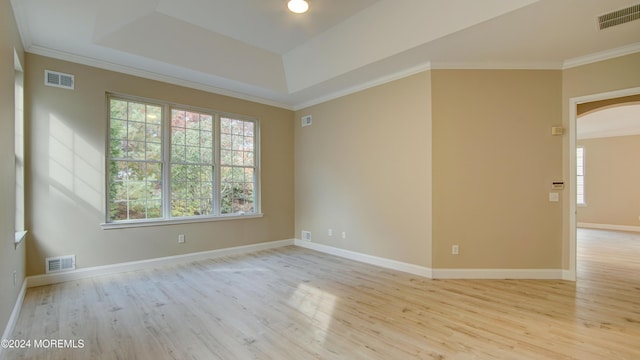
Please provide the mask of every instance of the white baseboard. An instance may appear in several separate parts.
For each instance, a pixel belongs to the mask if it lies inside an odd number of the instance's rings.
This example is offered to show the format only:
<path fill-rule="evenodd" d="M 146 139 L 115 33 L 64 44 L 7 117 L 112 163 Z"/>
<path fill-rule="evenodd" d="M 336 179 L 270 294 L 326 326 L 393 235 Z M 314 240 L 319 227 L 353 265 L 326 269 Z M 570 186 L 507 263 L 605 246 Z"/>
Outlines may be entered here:
<path fill-rule="evenodd" d="M 604 224 L 590 223 L 578 222 L 577 225 L 578 228 L 584 228 L 597 229 L 606 230 L 623 231 L 636 232 L 640 232 L 640 226 L 615 225 L 611 224 Z"/>
<path fill-rule="evenodd" d="M 295 245 L 333 255 L 369 264 L 400 271 L 424 277 L 431 278 L 432 276 L 432 271 L 430 268 L 389 259 L 383 258 L 342 249 L 312 242 L 295 239 Z"/>
<path fill-rule="evenodd" d="M 568 270 L 562 270 L 562 280 L 573 281 L 577 281 L 577 278 L 576 271 Z"/>
<path fill-rule="evenodd" d="M 289 239 L 228 248 L 199 252 L 166 257 L 100 266 L 76 269 L 72 271 L 31 276 L 26 278 L 27 287 L 33 287 L 58 283 L 99 276 L 108 275 L 149 268 L 154 266 L 158 266 L 225 256 L 252 252 L 262 250 L 276 248 L 294 244 L 294 239 Z"/>
<path fill-rule="evenodd" d="M 14 328 L 17 323 L 26 292 L 27 288 L 27 283 L 26 278 L 23 282 L 22 286 L 17 298 L 11 314 L 2 336 L 2 339 L 11 339 Z M 2 356 L 2 352 L 4 348 L 0 346 L 0 359 Z"/>
<path fill-rule="evenodd" d="M 386 268 L 400 271 L 428 278 L 437 279 L 555 279 L 571 280 L 571 275 L 569 271 L 558 269 L 434 269 L 384 258 L 369 255 L 302 240 L 296 239 L 294 245 L 333 255 Z"/>
<path fill-rule="evenodd" d="M 25 279 L 25 289 L 21 293 L 22 298 L 27 288 L 99 276 L 108 275 L 137 270 L 158 266 L 245 253 L 291 245 L 294 245 L 353 260 L 390 269 L 396 270 L 428 278 L 451 279 L 560 279 L 571 280 L 572 276 L 569 272 L 561 269 L 435 269 L 385 258 L 369 255 L 325 245 L 297 239 L 283 240 L 187 254 L 131 262 L 77 269 L 72 271 L 31 276 Z"/>
<path fill-rule="evenodd" d="M 562 269 L 433 269 L 433 278 L 436 279 L 529 279 L 562 280 L 560 279 L 569 280 L 564 278 L 566 275 Z"/>

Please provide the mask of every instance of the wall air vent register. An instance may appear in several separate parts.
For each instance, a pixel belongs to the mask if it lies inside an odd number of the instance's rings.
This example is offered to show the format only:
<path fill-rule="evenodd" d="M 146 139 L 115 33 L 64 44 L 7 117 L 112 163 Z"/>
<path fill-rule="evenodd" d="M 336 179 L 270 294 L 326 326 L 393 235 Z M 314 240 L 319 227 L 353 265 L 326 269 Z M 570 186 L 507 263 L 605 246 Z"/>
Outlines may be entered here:
<path fill-rule="evenodd" d="M 68 255 L 66 256 L 54 257 L 46 258 L 46 273 L 52 273 L 71 270 L 75 270 L 76 264 L 75 255 Z"/>
<path fill-rule="evenodd" d="M 45 85 L 55 87 L 67 89 L 72 90 L 74 89 L 74 75 L 62 73 L 54 71 L 49 70 L 45 70 Z"/>

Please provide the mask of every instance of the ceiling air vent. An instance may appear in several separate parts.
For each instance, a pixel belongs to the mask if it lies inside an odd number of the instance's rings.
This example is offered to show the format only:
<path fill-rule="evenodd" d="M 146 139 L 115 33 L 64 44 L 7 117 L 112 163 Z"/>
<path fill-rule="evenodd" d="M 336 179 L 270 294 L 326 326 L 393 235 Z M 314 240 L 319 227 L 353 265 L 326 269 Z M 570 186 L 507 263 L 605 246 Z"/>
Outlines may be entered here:
<path fill-rule="evenodd" d="M 66 256 L 46 258 L 46 273 L 61 272 L 61 271 L 74 270 L 75 268 L 75 255 L 70 255 Z"/>
<path fill-rule="evenodd" d="M 74 88 L 74 75 L 66 74 L 49 70 L 45 70 L 45 85 L 50 86 L 73 90 Z"/>
<path fill-rule="evenodd" d="M 611 27 L 615 26 L 635 20 L 640 19 L 640 3 L 626 8 L 605 14 L 598 17 L 599 29 L 602 30 Z"/>

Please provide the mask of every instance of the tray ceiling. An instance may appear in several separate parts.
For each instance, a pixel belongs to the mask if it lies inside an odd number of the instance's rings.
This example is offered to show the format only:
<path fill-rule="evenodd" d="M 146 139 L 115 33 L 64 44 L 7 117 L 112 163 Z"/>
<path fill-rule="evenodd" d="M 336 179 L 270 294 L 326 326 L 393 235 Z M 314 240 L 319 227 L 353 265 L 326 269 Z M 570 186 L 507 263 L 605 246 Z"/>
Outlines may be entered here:
<path fill-rule="evenodd" d="M 287 12 L 286 0 L 11 0 L 26 51 L 198 88 L 294 109 L 429 68 L 515 68 L 558 69 L 583 57 L 602 56 L 640 51 L 640 20 L 603 30 L 598 29 L 596 16 L 634 4 L 627 0 L 311 0 L 310 12 L 300 15 Z"/>

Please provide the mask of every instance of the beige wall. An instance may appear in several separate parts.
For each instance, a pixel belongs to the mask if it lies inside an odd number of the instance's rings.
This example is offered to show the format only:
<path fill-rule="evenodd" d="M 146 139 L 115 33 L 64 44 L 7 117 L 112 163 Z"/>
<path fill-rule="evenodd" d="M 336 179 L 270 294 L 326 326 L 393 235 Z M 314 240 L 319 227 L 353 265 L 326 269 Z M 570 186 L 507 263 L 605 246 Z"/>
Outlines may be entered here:
<path fill-rule="evenodd" d="M 600 224 L 632 226 L 640 226 L 640 162 L 637 158 L 637 154 L 640 154 L 640 135 L 580 140 L 576 144 L 585 148 L 585 194 L 586 206 L 578 206 L 577 222 Z"/>
<path fill-rule="evenodd" d="M 556 269 L 561 266 L 562 216 L 562 204 L 549 202 L 552 181 L 562 179 L 562 138 L 551 134 L 551 127 L 561 123 L 561 71 L 481 70 L 434 70 L 432 75 L 433 109 L 433 268 Z M 460 246 L 460 255 L 451 255 L 451 247 L 454 243 Z"/>
<path fill-rule="evenodd" d="M 563 108 L 563 126 L 569 129 L 570 100 L 574 98 L 615 91 L 640 87 L 640 52 L 630 55 L 563 70 L 562 100 Z M 575 224 L 570 223 L 569 215 L 570 207 L 569 191 L 564 191 L 563 199 L 563 268 L 569 268 L 570 250 L 570 230 Z M 569 136 L 565 133 L 563 148 L 563 177 L 568 184 L 569 174 L 569 154 L 575 150 L 570 148 Z"/>
<path fill-rule="evenodd" d="M 44 273 L 45 257 L 75 254 L 78 268 L 132 261 L 293 238 L 293 112 L 287 110 L 81 65 L 35 55 L 27 54 L 27 115 L 31 120 L 30 132 L 31 140 L 28 180 L 31 185 L 28 217 L 31 227 L 27 250 L 27 271 L 29 275 Z M 101 230 L 100 225 L 105 220 L 105 143 L 106 137 L 105 92 L 121 93 L 260 118 L 261 123 L 262 199 L 263 218 L 111 230 Z M 74 74 L 76 89 L 72 91 L 43 86 L 43 74 L 45 69 Z M 177 245 L 178 233 L 186 234 L 187 244 Z"/>
<path fill-rule="evenodd" d="M 0 0 L 0 123 L 2 127 L 0 134 L 0 163 L 0 198 L 2 202 L 2 209 L 0 213 L 0 333 L 4 331 L 16 301 L 25 276 L 25 245 L 23 244 L 16 250 L 14 246 L 15 222 L 15 173 L 14 140 L 15 103 L 14 94 L 15 75 L 14 66 L 14 49 L 16 50 L 24 66 L 23 52 L 12 10 L 9 0 Z M 16 270 L 16 285 L 14 287 L 13 274 Z"/>
<path fill-rule="evenodd" d="M 474 70 L 435 70 L 415 75 L 295 112 L 281 109 L 33 55 L 27 55 L 28 117 L 32 117 L 29 213 L 28 274 L 42 274 L 45 256 L 77 254 L 79 268 L 297 237 L 302 229 L 312 231 L 314 242 L 427 267 L 442 268 L 555 268 L 568 266 L 568 189 L 562 190 L 560 203 L 548 202 L 551 181 L 568 179 L 567 136 L 552 137 L 549 130 L 562 118 L 565 128 L 568 123 L 568 97 L 639 86 L 640 80 L 633 71 L 640 58 L 638 54 L 562 71 Z M 124 93 L 262 118 L 263 174 L 263 218 L 200 224 L 104 231 L 98 228 L 104 217 L 104 91 Z M 42 86 L 42 73 L 45 68 L 76 74 L 77 89 L 73 92 Z M 52 151 L 51 139 L 58 135 L 72 140 L 65 157 Z M 314 125 L 301 129 L 300 116 L 313 115 Z M 187 233 L 188 243 L 179 247 L 175 240 L 177 233 Z M 458 257 L 450 254 L 451 244 L 461 245 Z M 56 172 L 65 161 L 72 164 L 68 172 Z M 92 159 L 90 168 L 82 168 L 84 158 Z M 295 168 L 295 204 L 293 189 Z M 335 235 L 326 235 L 330 227 Z"/>
<path fill-rule="evenodd" d="M 551 127 L 559 124 L 561 116 L 561 71 L 452 71 L 436 70 L 423 73 L 296 112 L 296 236 L 302 230 L 312 231 L 312 241 L 340 248 L 433 268 L 559 268 L 561 264 L 561 204 L 547 201 L 551 183 L 562 176 L 562 138 L 550 136 Z M 309 127 L 301 128 L 299 117 L 312 114 L 314 123 Z M 460 245 L 461 255 L 449 255 L 453 244 Z M 347 231 L 348 239 L 340 239 L 340 231 Z M 335 230 L 332 238 L 327 235 L 327 228 Z"/>
<path fill-rule="evenodd" d="M 427 267 L 431 266 L 431 145 L 430 72 L 425 72 L 298 111 L 295 115 L 295 226 L 298 239 L 302 230 L 311 231 L 313 242 Z M 313 115 L 313 125 L 302 128 L 299 120 L 302 115 Z M 328 236 L 328 228 L 333 229 L 333 237 Z M 347 233 L 347 239 L 340 238 L 343 231 Z"/>

